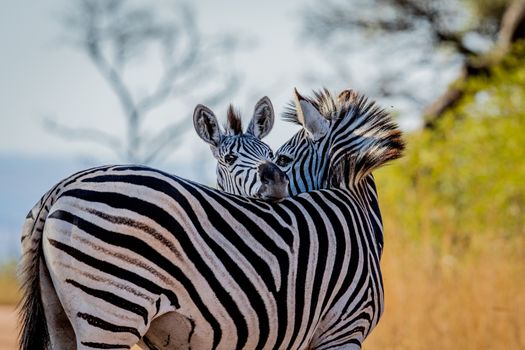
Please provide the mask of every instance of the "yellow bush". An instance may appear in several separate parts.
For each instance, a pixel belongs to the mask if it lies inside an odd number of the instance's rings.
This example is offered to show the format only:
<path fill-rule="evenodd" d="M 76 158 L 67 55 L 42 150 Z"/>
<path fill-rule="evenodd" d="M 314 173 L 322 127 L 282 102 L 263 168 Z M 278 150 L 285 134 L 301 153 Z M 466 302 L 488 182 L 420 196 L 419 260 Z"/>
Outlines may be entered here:
<path fill-rule="evenodd" d="M 467 93 L 459 105 L 448 113 L 433 130 L 425 130 L 408 135 L 406 157 L 376 173 L 385 229 L 385 247 L 382 268 L 384 274 L 386 305 L 384 317 L 365 345 L 366 349 L 525 349 L 525 67 L 523 61 L 525 50 L 517 46 L 515 51 L 500 65 L 492 70 L 490 75 L 473 79 L 466 84 Z"/>

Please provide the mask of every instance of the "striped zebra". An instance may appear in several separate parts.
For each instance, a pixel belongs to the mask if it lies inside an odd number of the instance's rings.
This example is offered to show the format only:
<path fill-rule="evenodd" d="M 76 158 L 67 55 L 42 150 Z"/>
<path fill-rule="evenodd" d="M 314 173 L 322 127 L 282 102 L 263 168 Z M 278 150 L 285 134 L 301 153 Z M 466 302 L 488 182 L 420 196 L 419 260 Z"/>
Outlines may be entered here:
<path fill-rule="evenodd" d="M 42 270 L 48 269 L 54 284 L 55 299 L 46 296 L 45 283 L 27 284 L 43 291 L 45 306 L 59 305 L 75 329 L 77 348 L 128 348 L 142 337 L 141 343 L 145 348 L 248 349 L 359 348 L 364 337 L 377 320 L 381 302 L 377 296 L 381 282 L 377 278 L 377 249 L 369 212 L 369 201 L 357 187 L 335 186 L 337 178 L 342 179 L 349 172 L 339 161 L 333 169 L 333 188 L 301 194 L 278 203 L 270 203 L 224 194 L 169 175 L 141 168 L 108 169 L 109 174 L 82 174 L 73 187 L 61 193 L 44 217 L 47 221 L 34 253 L 42 261 Z M 387 115 L 379 111 L 370 115 L 364 111 L 347 118 L 370 120 L 364 126 L 381 129 L 392 123 Z M 26 312 L 42 322 L 42 307 L 36 298 L 26 298 Z M 392 142 L 393 149 L 384 149 L 384 154 L 374 153 L 385 162 L 399 156 L 403 144 Z M 73 332 L 69 330 L 54 329 L 57 344 L 67 348 L 71 343 L 57 343 Z M 152 339 L 148 337 L 149 326 L 164 330 L 165 337 Z M 58 325 L 46 312 L 48 324 Z M 47 275 L 38 271 L 38 265 L 31 276 Z M 162 199 L 152 201 L 151 192 Z M 398 135 L 380 133 L 390 139 Z M 388 142 L 378 138 L 377 145 Z"/>
<path fill-rule="evenodd" d="M 200 138 L 209 144 L 213 155 L 217 161 L 217 185 L 218 189 L 229 193 L 268 200 L 278 200 L 287 196 L 287 193 L 281 193 L 282 186 L 271 186 L 275 182 L 280 183 L 287 180 L 272 162 L 267 161 L 273 158 L 271 148 L 260 140 L 270 132 L 274 123 L 274 113 L 272 104 L 268 97 L 262 97 L 255 106 L 253 116 L 248 126 L 246 133 L 243 133 L 240 115 L 236 112 L 231 104 L 227 112 L 227 123 L 224 133 L 220 128 L 213 112 L 208 108 L 202 105 L 196 107 L 193 119 L 195 129 Z M 282 176 L 273 180 L 272 176 Z M 256 167 L 258 171 L 251 171 Z"/>
<path fill-rule="evenodd" d="M 294 100 L 284 114 L 284 119 L 302 126 L 299 131 L 276 151 L 275 162 L 288 175 L 290 196 L 309 191 L 319 194 L 319 202 L 326 201 L 325 205 L 344 203 L 355 207 L 348 212 L 334 212 L 330 209 L 321 210 L 320 218 L 329 223 L 327 227 L 342 227 L 351 221 L 355 242 L 345 247 L 345 252 L 339 259 L 344 259 L 349 252 L 354 261 L 349 264 L 335 262 L 333 266 L 344 267 L 340 276 L 345 274 L 354 275 L 347 291 L 351 296 L 338 299 L 339 305 L 324 315 L 324 325 L 321 335 L 313 338 L 309 347 L 317 349 L 339 348 L 344 349 L 359 349 L 363 341 L 377 323 L 383 311 L 383 294 L 382 279 L 379 264 L 383 246 L 383 229 L 375 182 L 371 172 L 389 161 L 400 157 L 405 147 L 401 132 L 385 111 L 362 95 L 352 90 L 344 90 L 336 98 L 326 89 L 315 92 L 313 98 L 305 98 L 294 89 Z M 325 279 L 318 289 L 326 292 L 330 292 L 332 288 Z M 344 218 L 349 213 L 352 220 Z"/>
<path fill-rule="evenodd" d="M 163 192 L 175 192 L 177 188 L 171 188 L 170 181 L 181 182 L 193 188 L 192 190 L 199 199 L 198 191 L 209 188 L 148 168 L 137 166 L 106 166 L 86 170 L 72 175 L 59 183 L 46 193 L 28 214 L 22 233 L 22 259 L 20 266 L 23 288 L 23 298 L 20 315 L 22 326 L 20 337 L 20 349 L 42 349 L 50 345 L 55 349 L 70 349 L 76 347 L 76 340 L 71 323 L 52 283 L 43 252 L 42 239 L 46 221 L 57 213 L 52 209 L 56 202 L 60 202 L 73 193 L 92 192 L 102 196 L 106 195 L 127 198 L 138 190 L 142 194 L 139 183 L 143 178 L 146 183 L 157 177 L 166 177 L 171 180 L 164 182 L 166 188 L 158 189 L 159 193 L 152 187 L 144 200 L 160 207 L 166 196 Z M 194 126 L 200 137 L 209 144 L 217 161 L 218 187 L 224 191 L 245 196 L 269 200 L 278 200 L 287 196 L 287 178 L 270 160 L 273 155 L 269 146 L 259 140 L 272 129 L 274 118 L 273 108 L 269 99 L 265 96 L 256 104 L 253 116 L 246 133 L 242 133 L 240 117 L 230 105 L 227 115 L 227 124 L 222 131 L 214 114 L 210 109 L 202 105 L 196 107 L 193 118 Z M 133 215 L 125 215 L 117 219 L 113 215 L 113 224 L 134 227 L 127 229 L 128 233 L 146 230 L 147 224 L 140 224 Z M 177 317 L 162 317 L 158 316 L 155 320 L 156 325 L 150 328 L 150 338 L 166 335 L 162 328 L 165 323 L 169 326 Z M 91 283 L 94 281 L 112 284 L 116 283 L 106 277 L 83 271 L 78 274 Z M 88 294 L 96 289 L 86 287 L 89 283 L 82 285 L 71 279 L 65 283 Z M 107 193 L 98 192 L 97 182 L 107 176 L 116 180 L 107 182 Z M 176 199 L 177 204 L 185 206 L 185 210 L 192 210 L 191 206 L 198 205 L 201 199 L 188 202 Z M 151 297 L 132 288 L 125 287 L 121 282 L 118 286 L 124 288 L 127 292 L 144 297 L 151 301 Z M 111 348 L 109 343 L 105 345 L 100 342 L 88 343 L 87 348 Z M 112 292 L 97 291 L 98 299 L 106 299 Z M 61 230 L 66 234 L 62 239 L 70 240 L 74 238 L 74 229 L 68 232 Z M 121 176 L 125 179 L 135 179 L 135 183 L 128 186 L 122 180 L 117 180 Z M 124 300 L 116 294 L 106 302 L 116 302 Z M 160 235 L 156 235 L 157 245 L 166 240 Z M 78 262 L 74 264 L 69 263 L 71 271 L 76 271 Z M 93 211 L 104 204 L 94 202 Z M 83 244 L 93 247 L 92 243 L 82 240 Z M 118 304 L 124 308 L 132 303 Z M 97 215 L 89 209 L 82 208 L 92 214 Z M 112 222 L 108 215 L 104 220 Z M 68 212 L 73 215 L 77 209 Z M 144 337 L 143 341 L 148 342 L 148 337 Z M 124 257 L 115 252 L 115 256 Z M 56 264 L 64 265 L 63 261 Z M 74 227 L 80 221 L 75 221 Z M 51 219 L 47 225 L 51 225 Z"/>

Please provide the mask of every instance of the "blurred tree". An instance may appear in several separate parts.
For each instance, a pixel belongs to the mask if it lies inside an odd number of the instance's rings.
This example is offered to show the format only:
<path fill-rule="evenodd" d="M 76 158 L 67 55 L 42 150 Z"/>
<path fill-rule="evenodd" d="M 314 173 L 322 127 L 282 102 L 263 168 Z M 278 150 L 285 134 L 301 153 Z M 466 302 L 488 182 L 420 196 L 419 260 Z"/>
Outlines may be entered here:
<path fill-rule="evenodd" d="M 116 135 L 101 129 L 88 127 L 82 128 L 70 127 L 48 119 L 47 126 L 51 131 L 65 138 L 95 142 L 114 151 L 119 159 L 132 162 L 145 163 L 162 160 L 175 145 L 185 130 L 191 125 L 190 118 L 185 118 L 165 127 L 159 132 L 148 136 L 143 126 L 145 118 L 154 110 L 174 99 L 205 92 L 202 102 L 212 106 L 231 95 L 237 88 L 239 80 L 235 72 L 226 73 L 224 61 L 230 59 L 238 43 L 234 37 L 226 35 L 206 38 L 200 33 L 196 23 L 195 12 L 187 3 L 179 3 L 175 6 L 162 8 L 143 1 L 105 0 L 75 0 L 63 18 L 63 26 L 69 42 L 78 47 L 87 55 L 116 96 L 125 116 L 126 136 L 123 140 Z M 146 66 L 149 76 L 159 76 L 154 87 L 145 88 L 142 80 L 136 77 L 136 71 Z M 154 66 L 144 65 L 151 61 L 157 62 Z"/>
<path fill-rule="evenodd" d="M 455 59 L 443 60 L 437 59 L 438 55 L 444 49 L 456 59 L 461 61 L 462 68 L 456 81 L 445 93 L 425 109 L 425 127 L 432 127 L 437 119 L 448 109 L 454 106 L 462 97 L 465 83 L 470 77 L 482 74 L 490 74 L 492 66 L 498 64 L 513 43 L 525 38 L 525 0 L 342 0 L 327 0 L 313 4 L 305 10 L 303 18 L 304 33 L 327 51 L 339 75 L 348 80 L 348 76 L 340 73 L 349 70 L 344 65 L 349 55 L 370 46 L 380 58 L 376 70 L 382 71 L 376 90 L 372 90 L 372 94 L 385 97 L 395 95 L 414 100 L 418 103 L 428 104 L 429 101 L 420 101 L 418 94 L 429 89 L 442 72 L 441 68 L 450 64 Z M 403 86 L 408 79 L 407 74 L 415 71 L 422 65 L 430 68 L 425 74 L 434 74 L 434 82 L 427 78 L 428 86 L 403 90 Z"/>
<path fill-rule="evenodd" d="M 470 78 L 464 85 L 463 94 L 455 106 L 450 108 L 436 121 L 433 129 L 424 129 L 408 135 L 407 156 L 389 167 L 379 170 L 377 176 L 380 183 L 382 206 L 386 207 L 385 224 L 411 239 L 419 239 L 426 236 L 434 238 L 438 244 L 446 242 L 454 249 L 467 249 L 471 239 L 484 235 L 506 239 L 523 239 L 525 235 L 525 162 L 523 162 L 525 146 L 525 67 L 525 43 L 518 43 L 510 47 L 507 54 L 500 58 L 500 62 L 490 67 L 490 73 Z"/>

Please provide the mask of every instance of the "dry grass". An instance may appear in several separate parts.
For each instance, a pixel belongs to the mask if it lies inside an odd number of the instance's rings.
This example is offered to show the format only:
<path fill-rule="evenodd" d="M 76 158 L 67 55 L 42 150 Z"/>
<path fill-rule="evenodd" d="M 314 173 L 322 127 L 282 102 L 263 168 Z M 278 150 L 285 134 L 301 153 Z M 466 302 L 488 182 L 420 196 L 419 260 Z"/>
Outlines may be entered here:
<path fill-rule="evenodd" d="M 432 249 L 437 245 L 423 242 L 409 244 L 395 241 L 395 235 L 389 235 L 382 262 L 382 267 L 385 289 L 385 312 L 379 324 L 365 343 L 364 349 L 404 349 L 525 349 L 525 273 L 524 240 L 510 242 L 486 237 L 479 237 L 472 240 L 467 251 L 460 253 L 461 258 L 445 253 L 446 249 Z"/>
<path fill-rule="evenodd" d="M 20 293 L 17 279 L 16 278 L 16 266 L 14 262 L 12 263 L 7 263 L 0 267 L 0 305 L 16 305 L 20 297 Z"/>

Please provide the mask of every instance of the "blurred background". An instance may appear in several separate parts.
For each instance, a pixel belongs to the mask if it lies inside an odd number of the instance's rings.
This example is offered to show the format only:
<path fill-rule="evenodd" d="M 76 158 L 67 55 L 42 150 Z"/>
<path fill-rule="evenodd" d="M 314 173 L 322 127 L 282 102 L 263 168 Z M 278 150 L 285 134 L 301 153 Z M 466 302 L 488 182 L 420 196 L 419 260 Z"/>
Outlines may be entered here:
<path fill-rule="evenodd" d="M 51 0 L 38 2 L 7 2 L 0 13 L 0 290 L 0 349 L 15 349 L 13 308 L 18 299 L 15 265 L 20 253 L 19 234 L 26 213 L 49 187 L 78 169 L 109 163 L 143 163 L 214 186 L 214 162 L 208 147 L 194 134 L 191 117 L 197 103 L 208 104 L 223 121 L 228 103 L 234 103 L 247 123 L 260 96 L 269 95 L 279 116 L 295 87 L 305 94 L 325 86 L 335 93 L 344 88 L 353 88 L 368 95 L 395 116 L 409 141 L 405 158 L 376 172 L 386 241 L 382 264 L 386 298 L 384 317 L 364 345 L 364 349 L 525 349 L 525 0 L 362 0 L 220 1 Z M 267 141 L 275 149 L 297 130 L 279 119 Z"/>

